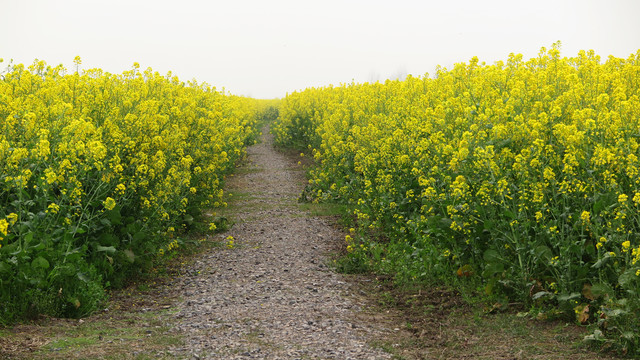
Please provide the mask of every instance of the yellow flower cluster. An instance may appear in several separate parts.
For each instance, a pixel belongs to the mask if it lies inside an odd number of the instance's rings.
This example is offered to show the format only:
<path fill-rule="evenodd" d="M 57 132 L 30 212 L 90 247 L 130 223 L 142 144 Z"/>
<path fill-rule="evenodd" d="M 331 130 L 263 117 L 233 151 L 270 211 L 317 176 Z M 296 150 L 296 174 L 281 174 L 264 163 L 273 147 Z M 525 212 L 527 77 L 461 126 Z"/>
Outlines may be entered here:
<path fill-rule="evenodd" d="M 130 205 L 150 210 L 148 216 L 167 212 L 171 218 L 182 215 L 196 194 L 202 195 L 196 206 L 211 205 L 222 197 L 219 185 L 221 176 L 235 159 L 243 155 L 243 148 L 249 137 L 253 135 L 254 105 L 252 100 L 221 94 L 206 84 L 184 83 L 169 74 L 163 76 L 149 69 L 141 73 L 137 65 L 131 70 L 117 76 L 95 69 L 68 74 L 62 66 L 52 67 L 39 60 L 27 68 L 20 64 L 10 66 L 0 81 L 0 150 L 1 189 L 10 195 L 24 189 L 38 196 L 58 198 L 57 206 L 70 210 L 71 219 L 79 220 L 92 205 L 90 201 L 102 198 L 105 209 L 112 210 L 129 191 L 128 199 L 138 199 L 139 203 Z M 12 210 L 3 206 L 5 212 Z"/>
<path fill-rule="evenodd" d="M 235 247 L 235 240 L 233 236 L 229 235 L 230 236 L 227 236 L 225 240 L 227 240 L 226 245 L 227 248 L 232 249 Z"/>
<path fill-rule="evenodd" d="M 141 72 L 137 63 L 131 70 L 118 75 L 95 69 L 69 72 L 61 65 L 53 67 L 36 60 L 32 65 L 10 64 L 0 71 L 0 238 L 3 246 L 0 250 L 0 264 L 11 253 L 33 259 L 37 256 L 26 252 L 38 251 L 35 269 L 52 269 L 69 255 L 69 248 L 82 253 L 89 263 L 96 262 L 99 271 L 107 280 L 124 267 L 137 265 L 143 254 L 156 254 L 164 240 L 157 236 L 170 226 L 180 229 L 191 223 L 203 208 L 223 204 L 222 182 L 224 175 L 234 169 L 236 161 L 245 155 L 245 146 L 254 142 L 257 104 L 255 100 L 226 94 L 205 83 L 183 82 L 169 72 L 165 77 L 149 68 Z M 78 68 L 82 62 L 78 57 L 75 62 Z"/>
<path fill-rule="evenodd" d="M 174 240 L 168 244 L 166 248 L 166 249 L 161 247 L 161 248 L 158 249 L 158 256 L 163 256 L 167 253 L 170 253 L 175 250 L 179 248 L 178 240 Z"/>
<path fill-rule="evenodd" d="M 404 80 L 313 88 L 290 94 L 281 102 L 279 122 L 272 129 L 278 144 L 309 148 L 319 166 L 311 171 L 308 189 L 317 201 L 338 201 L 350 204 L 362 228 L 378 229 L 393 240 L 386 246 L 396 249 L 398 262 L 404 262 L 394 270 L 420 273 L 429 254 L 455 254 L 460 264 L 478 263 L 486 277 L 501 275 L 506 267 L 521 279 L 565 277 L 554 279 L 559 289 L 576 291 L 597 272 L 605 269 L 579 270 L 606 252 L 625 250 L 626 254 L 639 253 L 640 209 L 640 51 L 625 58 L 609 57 L 605 62 L 592 51 L 580 51 L 576 57 L 560 57 L 559 42 L 526 62 L 521 55 L 510 54 L 507 61 L 488 65 L 474 58 L 468 63 L 458 63 L 450 70 L 439 67 L 434 77 L 408 77 Z M 623 258 L 615 271 L 624 268 Z M 605 236 L 610 242 L 597 241 Z"/>
<path fill-rule="evenodd" d="M 1 242 L 8 233 L 8 230 L 9 224 L 6 219 L 1 219 L 0 222 L 0 240 Z M 2 246 L 2 243 L 0 243 L 0 246 Z"/>

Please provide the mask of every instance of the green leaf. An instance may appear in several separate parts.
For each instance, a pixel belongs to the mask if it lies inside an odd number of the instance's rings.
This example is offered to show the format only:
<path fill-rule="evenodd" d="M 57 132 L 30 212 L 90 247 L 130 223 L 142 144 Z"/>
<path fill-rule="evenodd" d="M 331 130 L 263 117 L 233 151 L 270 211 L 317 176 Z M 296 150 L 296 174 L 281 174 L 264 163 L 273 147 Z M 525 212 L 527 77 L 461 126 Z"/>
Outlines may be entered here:
<path fill-rule="evenodd" d="M 24 244 L 28 246 L 29 243 L 33 240 L 33 236 L 34 236 L 33 232 L 30 232 L 26 234 L 24 238 Z"/>
<path fill-rule="evenodd" d="M 15 249 L 15 251 L 10 252 L 10 255 L 14 256 L 24 254 L 26 255 L 26 251 L 16 246 L 15 246 L 11 248 L 12 250 Z M 12 243 L 11 245 L 13 245 Z"/>
<path fill-rule="evenodd" d="M 24 251 L 19 247 L 18 246 L 19 242 L 14 242 L 7 245 L 3 246 L 1 250 L 6 253 L 8 253 L 13 256 L 20 254 L 20 253 Z"/>
<path fill-rule="evenodd" d="M 78 247 L 64 253 L 65 260 L 68 262 L 74 262 L 79 259 L 83 257 L 82 251 L 82 247 Z"/>
<path fill-rule="evenodd" d="M 122 224 L 122 217 L 120 211 L 120 206 L 118 205 L 111 210 L 107 212 L 107 216 L 111 223 L 115 225 L 119 225 Z"/>
<path fill-rule="evenodd" d="M 44 258 L 40 256 L 39 256 L 33 260 L 31 264 L 32 267 L 35 268 L 40 268 L 45 269 L 49 268 L 50 265 L 48 261 Z"/>
<path fill-rule="evenodd" d="M 37 252 L 43 250 L 46 246 L 44 242 L 41 242 L 37 244 L 32 246 L 31 247 L 32 250 Z"/>
<path fill-rule="evenodd" d="M 76 274 L 78 279 L 85 283 L 89 282 L 89 280 L 85 274 L 81 272 L 77 272 L 77 274 Z"/>
<path fill-rule="evenodd" d="M 540 291 L 536 293 L 532 296 L 533 301 L 534 300 L 536 300 L 542 297 L 547 296 L 552 296 L 553 294 L 553 293 L 546 291 Z"/>
<path fill-rule="evenodd" d="M 136 232 L 133 236 L 132 239 L 134 242 L 138 242 L 146 238 L 146 233 L 142 231 L 138 231 L 140 232 Z"/>
<path fill-rule="evenodd" d="M 130 234 L 134 234 L 137 232 L 141 231 L 142 227 L 138 222 L 135 222 L 135 218 L 134 220 L 128 221 L 128 225 L 126 227 L 125 232 Z"/>
<path fill-rule="evenodd" d="M 108 233 L 103 233 L 99 238 L 98 242 L 101 244 L 106 245 L 117 245 L 119 242 L 119 238 L 112 234 Z"/>
<path fill-rule="evenodd" d="M 610 296 L 614 294 L 613 290 L 609 285 L 605 284 L 593 284 L 591 288 L 591 292 L 594 297 L 597 298 L 604 296 Z"/>
<path fill-rule="evenodd" d="M 558 301 L 567 301 L 579 298 L 582 296 L 580 293 L 574 293 L 576 292 L 569 294 L 564 294 L 560 295 L 557 297 Z"/>
<path fill-rule="evenodd" d="M 593 334 L 585 336 L 584 339 L 586 341 L 598 341 L 605 340 L 605 338 L 602 331 L 598 329 L 596 329 Z"/>
<path fill-rule="evenodd" d="M 482 276 L 485 278 L 489 278 L 495 275 L 495 274 L 502 273 L 504 270 L 504 266 L 502 263 L 494 262 L 487 262 L 483 271 Z"/>
<path fill-rule="evenodd" d="M 613 309 L 605 311 L 605 314 L 610 318 L 614 318 L 619 316 L 628 314 L 628 311 L 627 311 L 623 309 Z"/>
<path fill-rule="evenodd" d="M 123 251 L 127 259 L 130 263 L 133 263 L 135 260 L 135 255 L 132 250 L 127 249 Z"/>
<path fill-rule="evenodd" d="M 485 251 L 483 255 L 483 259 L 488 263 L 492 263 L 501 262 L 502 259 L 497 251 L 493 249 L 489 249 Z"/>
<path fill-rule="evenodd" d="M 452 219 L 443 217 L 443 218 L 440 219 L 440 225 L 442 228 L 449 229 L 453 221 Z"/>
<path fill-rule="evenodd" d="M 542 245 L 541 245 L 535 248 L 535 254 L 538 259 L 548 262 L 552 257 L 553 254 L 550 248 L 546 246 Z"/>
<path fill-rule="evenodd" d="M 596 269 L 600 268 L 606 264 L 611 256 L 610 257 L 609 253 L 605 253 L 603 257 L 599 259 L 596 263 L 594 263 L 591 267 Z"/>
<path fill-rule="evenodd" d="M 483 228 L 486 230 L 491 230 L 493 229 L 495 225 L 494 221 L 490 220 L 485 220 L 483 224 Z"/>
<path fill-rule="evenodd" d="M 618 279 L 618 283 L 625 289 L 633 284 L 637 278 L 635 274 L 635 269 L 627 269 L 625 272 L 620 275 Z"/>
<path fill-rule="evenodd" d="M 626 331 L 622 333 L 622 337 L 630 341 L 636 341 L 637 339 L 638 334 L 632 331 Z"/>
<path fill-rule="evenodd" d="M 116 252 L 116 248 L 113 246 L 104 246 L 99 245 L 95 248 L 99 252 L 105 252 L 112 255 Z"/>
<path fill-rule="evenodd" d="M 517 217 L 515 213 L 507 209 L 503 209 L 503 214 L 506 215 L 509 219 L 513 220 Z"/>
<path fill-rule="evenodd" d="M 599 200 L 596 201 L 593 206 L 593 213 L 595 214 L 599 214 L 606 206 L 608 202 L 608 200 L 607 198 L 599 197 Z"/>
<path fill-rule="evenodd" d="M 7 274 L 11 272 L 12 268 L 10 265 L 5 262 L 1 261 L 3 262 L 0 262 L 0 274 Z"/>

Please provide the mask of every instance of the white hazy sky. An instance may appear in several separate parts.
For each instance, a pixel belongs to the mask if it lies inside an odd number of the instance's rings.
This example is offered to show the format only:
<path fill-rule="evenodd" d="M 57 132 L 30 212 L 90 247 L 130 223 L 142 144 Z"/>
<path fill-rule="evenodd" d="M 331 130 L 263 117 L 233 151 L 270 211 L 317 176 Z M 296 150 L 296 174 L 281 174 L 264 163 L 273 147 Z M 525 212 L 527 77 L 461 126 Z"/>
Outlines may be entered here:
<path fill-rule="evenodd" d="M 51 65 L 63 64 L 71 71 L 75 55 L 81 56 L 83 69 L 98 67 L 113 74 L 128 70 L 136 60 L 143 69 L 150 67 L 164 75 L 170 70 L 183 81 L 196 79 L 235 94 L 263 98 L 283 97 L 287 93 L 313 86 L 382 80 L 411 74 L 418 76 L 433 72 L 438 64 L 449 68 L 456 62 L 465 62 L 475 55 L 488 63 L 506 59 L 509 53 L 521 53 L 527 58 L 534 57 L 542 46 L 549 48 L 554 41 L 562 41 L 562 55 L 573 56 L 580 50 L 594 49 L 604 60 L 609 55 L 626 57 L 640 49 L 640 0 L 447 0 L 431 1 L 385 0 L 326 0 L 320 1 L 286 0 L 263 1 L 251 0 L 156 0 L 152 1 L 134 0 L 0 0 L 0 57 L 6 61 L 0 66 L 3 70 L 9 59 L 29 65 L 37 58 Z"/>

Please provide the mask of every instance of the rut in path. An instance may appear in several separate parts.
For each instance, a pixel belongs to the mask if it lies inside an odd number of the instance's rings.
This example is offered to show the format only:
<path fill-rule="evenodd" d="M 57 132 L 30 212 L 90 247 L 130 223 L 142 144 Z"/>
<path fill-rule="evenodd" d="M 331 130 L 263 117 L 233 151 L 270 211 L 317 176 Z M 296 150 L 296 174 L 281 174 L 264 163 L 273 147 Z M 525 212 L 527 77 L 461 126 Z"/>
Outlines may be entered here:
<path fill-rule="evenodd" d="M 172 349 L 173 355 L 217 359 L 386 359 L 392 357 L 380 349 L 369 346 L 371 340 L 387 333 L 379 321 L 373 321 L 362 314 L 357 298 L 351 294 L 351 287 L 344 279 L 326 266 L 329 252 L 343 236 L 324 219 L 311 216 L 299 207 L 297 198 L 305 184 L 304 173 L 292 160 L 274 150 L 268 127 L 263 130 L 262 142 L 248 149 L 248 163 L 233 177 L 228 178 L 226 191 L 233 193 L 238 200 L 230 204 L 235 225 L 220 237 L 234 236 L 234 248 L 215 249 L 201 258 L 189 271 L 191 275 L 179 280 L 183 300 L 178 307 L 176 330 L 185 336 L 185 347 Z"/>

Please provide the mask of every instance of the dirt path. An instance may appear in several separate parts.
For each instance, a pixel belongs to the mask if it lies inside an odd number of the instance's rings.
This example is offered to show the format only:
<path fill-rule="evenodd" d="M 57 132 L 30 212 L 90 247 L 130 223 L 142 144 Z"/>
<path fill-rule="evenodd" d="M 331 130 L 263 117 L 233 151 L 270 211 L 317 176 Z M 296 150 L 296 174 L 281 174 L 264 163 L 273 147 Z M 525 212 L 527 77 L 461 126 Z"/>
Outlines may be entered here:
<path fill-rule="evenodd" d="M 183 301 L 178 307 L 176 330 L 185 338 L 185 345 L 171 351 L 176 356 L 192 355 L 196 358 L 227 359 L 387 359 L 390 355 L 369 345 L 370 340 L 388 332 L 375 322 L 364 320 L 357 298 L 349 294 L 352 286 L 339 275 L 327 268 L 328 254 L 343 235 L 338 232 L 324 219 L 311 216 L 300 208 L 296 200 L 305 183 L 304 174 L 291 160 L 273 149 L 271 136 L 267 128 L 263 130 L 262 142 L 249 148 L 249 161 L 235 176 L 228 179 L 227 190 L 235 199 L 230 210 L 235 224 L 223 237 L 233 236 L 233 245 L 207 254 L 192 267 L 192 276 L 180 280 Z"/>

